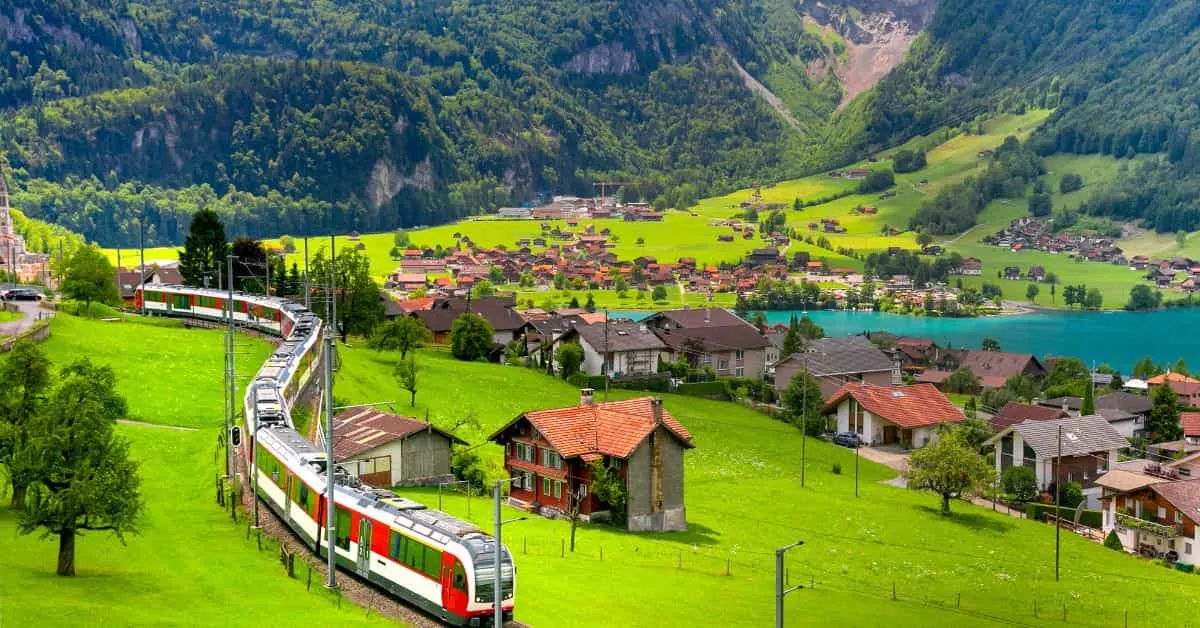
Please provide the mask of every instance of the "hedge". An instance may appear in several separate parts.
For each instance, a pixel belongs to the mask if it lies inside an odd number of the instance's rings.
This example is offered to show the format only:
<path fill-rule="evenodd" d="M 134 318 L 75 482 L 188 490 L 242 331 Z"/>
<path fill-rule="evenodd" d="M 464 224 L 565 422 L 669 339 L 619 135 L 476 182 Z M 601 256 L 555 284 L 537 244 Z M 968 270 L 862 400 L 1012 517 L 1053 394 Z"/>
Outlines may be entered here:
<path fill-rule="evenodd" d="M 728 398 L 728 391 L 726 382 L 720 381 L 709 381 L 711 382 L 687 383 L 682 383 L 678 385 L 675 392 L 685 395 L 724 400 Z"/>
<path fill-rule="evenodd" d="M 1027 503 L 1025 506 L 1025 511 L 1028 518 L 1040 521 L 1044 521 L 1046 512 L 1054 512 L 1055 506 L 1037 503 Z M 1103 515 L 1101 511 L 1084 509 L 1081 514 L 1079 523 L 1085 526 L 1098 529 L 1102 528 Z M 1074 521 L 1075 513 L 1075 508 L 1062 507 L 1059 512 L 1062 519 L 1070 521 Z"/>
<path fill-rule="evenodd" d="M 610 387 L 620 389 L 646 391 L 665 393 L 671 392 L 671 379 L 669 375 L 665 375 L 644 376 L 621 378 L 616 378 L 610 381 Z"/>
<path fill-rule="evenodd" d="M 605 389 L 606 376 L 591 376 L 582 372 L 578 372 L 568 377 L 567 381 L 576 388 L 591 388 L 595 390 L 601 390 Z"/>

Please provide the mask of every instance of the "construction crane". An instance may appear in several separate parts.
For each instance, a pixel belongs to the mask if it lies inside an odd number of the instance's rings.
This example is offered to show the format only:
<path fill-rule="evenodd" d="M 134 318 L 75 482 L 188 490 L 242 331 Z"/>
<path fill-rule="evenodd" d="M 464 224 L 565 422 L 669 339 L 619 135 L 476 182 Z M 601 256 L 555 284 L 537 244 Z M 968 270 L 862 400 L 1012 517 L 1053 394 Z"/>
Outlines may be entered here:
<path fill-rule="evenodd" d="M 601 206 L 606 206 L 607 190 L 610 186 L 614 187 L 628 185 L 642 185 L 646 182 L 636 181 L 603 181 L 599 182 L 594 182 L 593 187 L 599 187 L 601 192 Z"/>

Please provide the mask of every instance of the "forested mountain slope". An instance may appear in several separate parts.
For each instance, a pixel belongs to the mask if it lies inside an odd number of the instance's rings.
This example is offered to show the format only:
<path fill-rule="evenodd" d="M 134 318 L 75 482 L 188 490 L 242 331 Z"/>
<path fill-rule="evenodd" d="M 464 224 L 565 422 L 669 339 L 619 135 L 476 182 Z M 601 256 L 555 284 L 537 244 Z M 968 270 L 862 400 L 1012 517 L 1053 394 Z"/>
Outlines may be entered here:
<path fill-rule="evenodd" d="M 1200 190 L 1195 178 L 1200 172 L 1200 40 L 1200 3 L 1165 0 L 943 0 L 924 38 L 914 45 L 907 60 L 879 83 L 871 93 L 853 105 L 841 125 L 848 152 L 884 147 L 949 122 L 961 122 L 987 110 L 1017 110 L 1028 105 L 1057 108 L 1054 114 L 1031 142 L 1038 153 L 1099 153 L 1122 157 L 1159 152 L 1163 156 L 1104 188 L 1083 209 L 1120 218 L 1143 218 L 1148 226 L 1163 231 L 1200 229 L 1200 210 L 1194 206 Z"/>
<path fill-rule="evenodd" d="M 636 193 L 682 207 L 702 193 L 819 168 L 846 156 L 823 149 L 831 117 L 844 100 L 843 77 L 856 71 L 854 51 L 872 47 L 877 37 L 902 51 L 924 24 L 935 0 L 851 0 L 829 3 L 765 0 L 565 1 L 456 0 L 451 2 L 188 0 L 14 0 L 0 8 L 0 140 L 27 210 L 113 244 L 139 212 L 148 214 L 150 242 L 175 240 L 197 205 L 216 205 L 243 230 L 259 234 L 440 222 L 487 207 L 529 200 L 539 193 L 591 193 L 594 179 L 644 180 Z M 793 124 L 747 87 L 748 75 L 778 97 Z"/>

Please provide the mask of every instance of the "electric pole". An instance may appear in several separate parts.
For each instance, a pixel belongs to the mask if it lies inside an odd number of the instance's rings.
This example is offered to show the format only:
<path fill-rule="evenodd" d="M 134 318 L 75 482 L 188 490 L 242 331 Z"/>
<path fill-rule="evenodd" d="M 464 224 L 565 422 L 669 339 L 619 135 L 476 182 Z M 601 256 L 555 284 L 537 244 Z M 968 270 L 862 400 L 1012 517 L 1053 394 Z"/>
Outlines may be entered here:
<path fill-rule="evenodd" d="M 236 390 L 234 344 L 235 323 L 234 314 L 233 273 L 233 254 L 226 254 L 226 277 L 228 287 L 227 298 L 229 305 L 229 313 L 226 344 L 228 357 L 227 365 L 229 416 L 229 423 L 226 427 L 226 458 L 227 474 L 232 475 L 234 468 L 232 462 L 233 451 L 228 445 L 229 432 L 232 425 L 236 423 Z"/>
<path fill-rule="evenodd" d="M 144 237 L 144 208 L 139 215 L 139 259 L 140 263 L 139 290 L 143 290 L 145 283 Z M 144 299 L 140 299 L 139 314 L 145 315 Z"/>
<path fill-rule="evenodd" d="M 323 377 L 324 381 L 324 397 L 325 438 L 327 462 L 326 513 L 327 545 L 327 588 L 335 588 L 336 554 L 335 484 L 336 478 L 335 470 L 333 416 L 333 376 L 332 363 L 336 349 L 333 329 L 327 323 L 324 330 L 325 356 Z M 327 317 L 336 309 L 332 298 L 326 301 Z M 329 271 L 330 287 L 335 290 L 334 274 L 331 263 Z"/>
<path fill-rule="evenodd" d="M 604 312 L 605 317 L 604 324 L 604 358 L 602 361 L 602 368 L 605 378 L 604 401 L 607 402 L 609 398 L 609 385 L 611 358 L 609 351 L 609 320 L 608 309 L 605 307 Z"/>
<path fill-rule="evenodd" d="M 1055 576 L 1056 582 L 1059 581 L 1060 560 L 1061 510 L 1061 475 L 1062 453 L 1062 425 L 1060 424 L 1057 431 L 1057 444 L 1058 448 L 1055 473 L 1055 504 L 1056 508 L 1055 517 Z"/>
<path fill-rule="evenodd" d="M 308 236 L 304 236 L 304 281 L 305 307 L 311 311 L 311 292 L 309 276 Z"/>
<path fill-rule="evenodd" d="M 808 357 L 806 354 L 803 359 L 804 363 L 804 370 L 802 374 L 803 379 L 802 416 L 802 455 L 801 478 L 801 486 L 805 488 L 806 460 L 806 445 L 807 423 L 807 400 L 809 395 L 808 382 L 809 373 L 808 370 Z"/>
<path fill-rule="evenodd" d="M 796 547 L 803 545 L 804 541 L 798 541 L 775 550 L 775 571 L 776 581 L 775 585 L 776 601 L 776 613 L 775 624 L 776 628 L 782 628 L 784 624 L 784 598 L 786 594 L 802 588 L 802 585 L 798 585 L 789 589 L 784 590 L 785 580 L 784 556 L 787 551 Z"/>

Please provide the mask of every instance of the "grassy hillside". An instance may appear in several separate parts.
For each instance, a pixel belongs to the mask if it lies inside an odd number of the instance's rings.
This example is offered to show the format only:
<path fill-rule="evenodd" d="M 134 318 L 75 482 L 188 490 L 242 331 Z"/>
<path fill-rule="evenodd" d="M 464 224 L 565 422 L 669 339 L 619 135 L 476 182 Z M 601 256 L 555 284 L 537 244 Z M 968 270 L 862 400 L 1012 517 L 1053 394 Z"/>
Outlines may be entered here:
<path fill-rule="evenodd" d="M 853 452 L 811 439 L 807 444 L 806 488 L 799 487 L 801 437 L 795 429 L 733 404 L 665 395 L 665 407 L 694 434 L 697 447 L 685 456 L 687 533 L 630 535 L 602 525 L 580 527 L 577 552 L 563 556 L 562 545 L 570 530 L 566 522 L 532 518 L 505 526 L 504 538 L 518 561 L 518 618 L 534 625 L 709 625 L 762 626 L 772 618 L 773 549 L 801 539 L 806 545 L 787 554 L 791 584 L 816 584 L 787 597 L 788 625 L 877 625 L 881 624 L 934 626 L 1062 624 L 1062 604 L 1066 603 L 1069 624 L 1121 627 L 1124 609 L 1130 609 L 1130 626 L 1183 622 L 1200 608 L 1194 599 L 1200 580 L 1121 555 L 1067 533 L 1063 537 L 1063 581 L 1054 583 L 1053 528 L 957 503 L 952 518 L 938 516 L 935 496 L 884 486 L 893 471 L 864 461 L 859 466 L 859 497 L 855 497 Z M 396 408 L 444 426 L 466 413 L 475 412 L 483 428 L 465 433 L 495 469 L 501 460 L 501 448 L 483 443 L 482 438 L 524 410 L 577 403 L 577 391 L 560 380 L 518 367 L 460 363 L 441 352 L 422 350 L 417 359 L 422 372 L 416 408 Z M 389 373 L 397 356 L 355 349 L 347 352 L 337 383 L 337 397 L 354 403 L 402 398 Z M 490 530 L 489 503 L 475 496 L 469 518 Z M 466 498 L 444 495 L 443 506 L 453 514 L 468 517 Z M 436 490 L 403 490 L 402 494 L 436 504 Z M 1144 602 L 1165 595 L 1178 602 L 1161 608 Z M 513 518 L 525 514 L 507 508 L 503 516 Z"/>
<path fill-rule="evenodd" d="M 109 323 L 59 316 L 52 324 L 52 337 L 43 345 L 57 367 L 83 356 L 112 365 L 117 374 L 118 390 L 128 399 L 131 417 L 163 425 L 183 425 L 200 428 L 196 431 L 137 425 L 118 425 L 118 431 L 132 442 L 132 455 L 139 461 L 145 509 L 139 535 L 129 537 L 127 547 L 102 533 L 92 533 L 77 541 L 77 578 L 54 576 L 57 542 L 16 534 L 14 512 L 0 506 L 0 555 L 4 555 L 4 586 L 0 587 L 0 624 L 13 626 L 270 625 L 297 615 L 336 625 L 384 625 L 348 603 L 342 609 L 318 584 L 307 594 L 303 580 L 288 580 L 269 546 L 259 553 L 254 540 L 247 540 L 245 522 L 234 523 L 213 502 L 213 481 L 217 472 L 215 438 L 221 424 L 221 333 L 133 322 Z M 267 355 L 267 343 L 245 338 L 239 340 L 240 373 L 250 375 Z M 299 578 L 306 577 L 306 567 L 299 565 Z"/>

